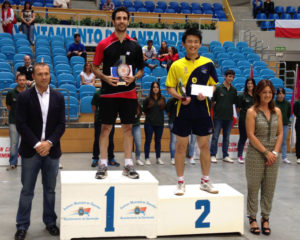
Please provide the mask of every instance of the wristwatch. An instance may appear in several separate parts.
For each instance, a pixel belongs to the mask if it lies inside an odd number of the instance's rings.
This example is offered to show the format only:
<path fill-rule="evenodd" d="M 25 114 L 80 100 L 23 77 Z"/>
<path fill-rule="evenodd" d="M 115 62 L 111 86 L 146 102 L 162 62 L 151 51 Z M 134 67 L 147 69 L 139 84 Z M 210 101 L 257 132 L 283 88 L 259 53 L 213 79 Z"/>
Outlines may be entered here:
<path fill-rule="evenodd" d="M 276 151 L 272 151 L 273 154 L 277 157 L 278 157 L 278 153 Z"/>

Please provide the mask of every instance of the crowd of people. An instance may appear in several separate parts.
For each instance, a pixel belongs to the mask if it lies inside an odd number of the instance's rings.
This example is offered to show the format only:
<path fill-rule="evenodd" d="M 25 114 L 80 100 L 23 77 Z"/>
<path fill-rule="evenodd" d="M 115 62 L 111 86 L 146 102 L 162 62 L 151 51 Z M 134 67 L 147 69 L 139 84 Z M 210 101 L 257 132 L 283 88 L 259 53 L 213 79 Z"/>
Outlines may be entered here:
<path fill-rule="evenodd" d="M 148 44 L 145 50 L 126 33 L 130 18 L 128 10 L 124 7 L 119 7 L 112 12 L 112 20 L 115 29 L 111 35 L 98 43 L 92 64 L 86 63 L 80 76 L 83 84 L 93 84 L 96 76 L 102 80 L 101 90 L 96 91 L 91 103 L 95 116 L 95 129 L 92 167 L 97 167 L 95 178 L 101 180 L 107 178 L 109 165 L 118 167 L 120 164 L 114 159 L 114 126 L 119 115 L 123 134 L 124 164 L 123 175 L 132 179 L 139 179 L 139 174 L 135 169 L 132 157 L 133 142 L 135 146 L 136 165 L 151 165 L 150 146 L 154 132 L 156 163 L 162 165 L 161 152 L 161 140 L 164 129 L 164 110 L 169 118 L 170 140 L 170 159 L 176 170 L 177 182 L 174 194 L 180 196 L 186 194 L 184 171 L 186 154 L 189 141 L 192 150 L 196 142 L 200 150 L 200 158 L 202 174 L 199 180 L 201 190 L 213 194 L 218 194 L 218 190 L 212 183 L 210 176 L 210 163 L 216 163 L 217 144 L 221 129 L 223 130 L 223 162 L 233 163 L 228 154 L 229 137 L 232 126 L 233 109 L 235 105 L 240 115 L 240 137 L 238 145 L 238 162 L 245 163 L 248 192 L 247 197 L 247 213 L 249 220 L 251 233 L 270 235 L 269 219 L 278 171 L 280 149 L 284 163 L 290 163 L 286 154 L 286 139 L 291 111 L 291 106 L 284 98 L 285 92 L 283 88 L 277 89 L 277 98 L 274 102 L 276 91 L 270 80 L 262 80 L 256 85 L 253 78 L 247 78 L 243 94 L 237 96 L 237 91 L 231 84 L 236 74 L 232 69 L 225 72 L 224 82 L 218 85 L 218 78 L 214 64 L 211 59 L 199 56 L 198 52 L 202 42 L 202 33 L 197 29 L 186 29 L 182 36 L 182 44 L 186 51 L 186 57 L 175 60 L 176 51 L 170 47 L 166 53 L 166 43 L 162 42 L 161 51 L 157 54 Z M 11 148 L 10 166 L 8 170 L 17 168 L 17 155 L 20 154 L 22 159 L 22 187 L 17 215 L 17 229 L 15 240 L 24 240 L 30 224 L 30 215 L 37 175 L 41 169 L 44 195 L 43 220 L 49 233 L 55 236 L 59 235 L 59 229 L 56 225 L 57 216 L 54 209 L 55 199 L 55 186 L 61 153 L 60 140 L 65 130 L 65 105 L 63 95 L 49 87 L 50 81 L 50 67 L 45 63 L 38 63 L 32 66 L 30 57 L 24 56 L 24 66 L 19 68 L 16 77 L 17 86 L 7 93 L 6 103 L 9 110 L 9 117 Z M 168 75 L 165 85 L 172 98 L 167 101 L 161 94 L 160 84 L 157 80 L 151 84 L 149 96 L 140 104 L 138 100 L 135 82 L 144 75 L 145 57 L 164 59 L 173 63 L 168 65 Z M 300 163 L 300 99 L 294 103 L 294 113 L 297 118 L 296 126 L 297 140 L 296 147 L 297 163 Z M 145 163 L 141 158 L 141 127 L 140 116 L 145 115 L 144 129 L 145 133 L 144 151 L 145 155 Z M 258 211 L 258 194 L 261 190 L 261 229 L 255 219 Z M 84 53 L 83 49 L 79 50 L 80 36 L 75 35 L 75 46 L 70 47 L 71 52 Z M 211 100 L 207 92 L 195 91 L 195 86 L 208 88 L 213 92 Z M 246 159 L 242 158 L 243 148 L 248 137 L 249 141 Z M 118 76 L 112 74 L 112 68 L 116 68 Z M 21 138 L 19 150 L 17 149 L 19 134 Z M 190 163 L 194 164 L 194 160 L 190 158 Z M 144 53 L 151 51 L 151 56 Z"/>
<path fill-rule="evenodd" d="M 274 2 L 273 2 L 270 0 L 265 0 L 265 2 L 264 2 L 261 0 L 253 0 L 252 3 L 253 8 L 252 11 L 253 11 L 252 14 L 255 19 L 258 13 L 265 13 L 267 16 L 268 18 L 269 14 L 275 13 L 274 12 Z"/>

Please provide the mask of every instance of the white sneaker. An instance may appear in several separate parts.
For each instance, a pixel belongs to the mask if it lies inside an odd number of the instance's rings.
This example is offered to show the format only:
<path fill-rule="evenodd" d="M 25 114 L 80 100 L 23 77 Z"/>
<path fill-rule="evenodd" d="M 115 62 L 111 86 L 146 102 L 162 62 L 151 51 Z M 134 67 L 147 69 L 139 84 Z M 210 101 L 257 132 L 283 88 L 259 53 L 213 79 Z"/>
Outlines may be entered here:
<path fill-rule="evenodd" d="M 151 165 L 151 161 L 148 159 L 146 159 L 145 162 L 146 165 Z"/>
<path fill-rule="evenodd" d="M 215 189 L 213 185 L 209 182 L 207 182 L 201 181 L 200 188 L 201 190 L 206 191 L 213 194 L 217 194 L 220 192 L 216 189 Z"/>
<path fill-rule="evenodd" d="M 60 162 L 59 165 L 59 169 L 63 169 L 63 166 Z"/>
<path fill-rule="evenodd" d="M 195 165 L 195 161 L 194 158 L 190 158 L 190 163 L 191 165 Z"/>
<path fill-rule="evenodd" d="M 185 191 L 185 183 L 177 183 L 176 189 L 174 193 L 175 195 L 180 196 L 184 195 Z"/>
<path fill-rule="evenodd" d="M 287 164 L 291 164 L 291 161 L 288 160 L 288 158 L 284 158 L 283 161 L 283 162 Z"/>
<path fill-rule="evenodd" d="M 300 158 L 297 159 L 297 164 L 300 164 Z"/>
<path fill-rule="evenodd" d="M 171 164 L 174 165 L 175 165 L 175 159 L 173 158 L 171 158 Z"/>
<path fill-rule="evenodd" d="M 136 165 L 140 166 L 144 166 L 144 162 L 142 160 L 138 159 L 136 161 Z"/>
<path fill-rule="evenodd" d="M 164 162 L 160 159 L 162 158 L 158 158 L 157 160 L 157 164 L 164 165 Z"/>
<path fill-rule="evenodd" d="M 211 163 L 217 163 L 217 160 L 215 156 L 211 156 Z"/>
<path fill-rule="evenodd" d="M 231 158 L 227 156 L 228 157 L 226 157 L 222 160 L 225 162 L 231 163 L 235 163 L 234 162 Z"/>
<path fill-rule="evenodd" d="M 240 164 L 244 164 L 244 160 L 243 157 L 238 157 L 238 161 Z"/>

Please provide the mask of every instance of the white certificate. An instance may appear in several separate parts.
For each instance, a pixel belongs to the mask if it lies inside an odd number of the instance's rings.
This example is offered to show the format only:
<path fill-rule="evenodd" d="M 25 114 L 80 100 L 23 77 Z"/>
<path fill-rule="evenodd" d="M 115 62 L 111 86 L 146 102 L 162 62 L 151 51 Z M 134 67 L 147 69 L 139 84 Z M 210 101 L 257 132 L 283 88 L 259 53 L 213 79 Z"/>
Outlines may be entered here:
<path fill-rule="evenodd" d="M 191 87 L 191 95 L 199 95 L 197 94 L 202 93 L 202 95 L 208 97 L 212 97 L 213 95 L 213 86 L 208 86 L 196 84 L 192 84 Z"/>

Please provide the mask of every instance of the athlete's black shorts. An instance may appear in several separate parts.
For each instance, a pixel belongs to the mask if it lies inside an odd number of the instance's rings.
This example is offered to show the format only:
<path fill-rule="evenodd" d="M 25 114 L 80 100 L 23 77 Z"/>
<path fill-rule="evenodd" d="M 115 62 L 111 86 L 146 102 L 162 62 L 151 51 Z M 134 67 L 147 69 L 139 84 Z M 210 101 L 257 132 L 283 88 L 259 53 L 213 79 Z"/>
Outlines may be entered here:
<path fill-rule="evenodd" d="M 191 119 L 184 119 L 176 117 L 174 123 L 174 125 L 172 131 L 175 134 L 182 137 L 186 137 L 190 135 L 190 134 L 194 134 L 200 136 L 205 136 L 209 135 L 213 133 L 213 126 L 212 121 L 210 117 L 205 118 Z"/>
<path fill-rule="evenodd" d="M 119 116 L 122 124 L 134 124 L 136 121 L 137 104 L 137 100 L 135 99 L 113 98 L 102 98 L 100 99 L 99 110 L 99 121 L 104 124 L 114 124 L 119 113 Z"/>

